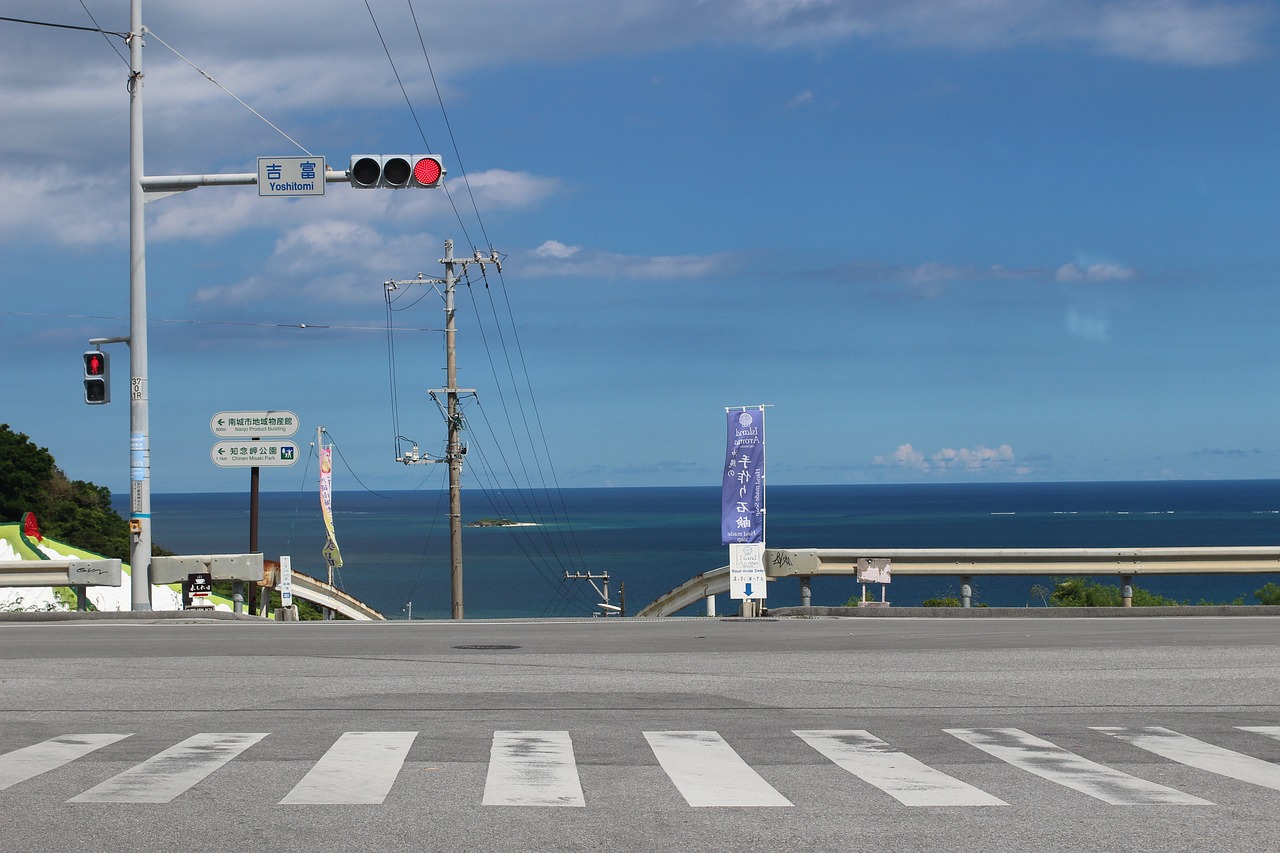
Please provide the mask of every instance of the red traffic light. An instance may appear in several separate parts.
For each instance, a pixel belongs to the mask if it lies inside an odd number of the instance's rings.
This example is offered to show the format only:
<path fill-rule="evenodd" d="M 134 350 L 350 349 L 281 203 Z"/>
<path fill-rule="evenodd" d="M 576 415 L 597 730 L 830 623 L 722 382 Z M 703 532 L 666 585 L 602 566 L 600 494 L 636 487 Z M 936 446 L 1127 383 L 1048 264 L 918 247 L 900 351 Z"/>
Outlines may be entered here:
<path fill-rule="evenodd" d="M 431 157 L 424 157 L 417 160 L 413 168 L 413 178 L 415 183 L 424 186 L 432 186 L 439 182 L 443 174 L 443 170 L 439 159 Z"/>
<path fill-rule="evenodd" d="M 106 369 L 106 359 L 105 354 L 98 351 L 84 353 L 85 373 L 86 377 L 100 377 L 105 375 Z"/>
<path fill-rule="evenodd" d="M 106 404 L 110 402 L 109 363 L 109 357 L 107 353 L 96 350 L 83 352 L 84 375 L 83 384 L 85 403 L 92 405 Z"/>

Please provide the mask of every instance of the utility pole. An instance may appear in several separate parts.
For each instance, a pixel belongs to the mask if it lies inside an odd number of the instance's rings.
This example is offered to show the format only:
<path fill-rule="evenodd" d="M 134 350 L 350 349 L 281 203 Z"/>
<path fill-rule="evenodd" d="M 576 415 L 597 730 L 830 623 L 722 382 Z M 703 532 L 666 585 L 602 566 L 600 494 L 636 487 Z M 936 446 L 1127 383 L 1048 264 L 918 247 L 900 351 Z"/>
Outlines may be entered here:
<path fill-rule="evenodd" d="M 130 430 L 131 610 L 151 611 L 150 568 L 152 544 L 150 473 L 147 323 L 144 214 L 143 123 L 142 94 L 143 87 L 142 56 L 144 28 L 142 23 L 141 0 L 131 0 L 129 96 L 130 100 L 130 324 L 129 341 L 130 363 Z"/>
<path fill-rule="evenodd" d="M 459 404 L 460 395 L 464 393 L 475 394 L 475 389 L 457 388 L 455 291 L 457 278 L 455 268 L 459 266 L 494 264 L 500 272 L 501 266 L 495 251 L 486 257 L 476 251 L 471 258 L 455 259 L 453 240 L 445 240 L 445 258 L 439 261 L 445 266 L 445 278 L 429 280 L 420 274 L 416 279 L 384 282 L 387 291 L 411 284 L 444 284 L 446 359 L 446 388 L 429 390 L 430 397 L 439 404 L 438 394 L 445 394 L 446 401 L 444 410 L 447 428 L 446 452 L 443 459 L 423 455 L 415 444 L 410 452 L 397 457 L 397 461 L 407 464 L 447 462 L 449 471 L 450 506 L 449 510 L 450 544 L 451 616 L 456 620 L 464 619 L 463 586 L 461 492 L 461 477 L 466 449 L 461 440 L 464 423 Z"/>

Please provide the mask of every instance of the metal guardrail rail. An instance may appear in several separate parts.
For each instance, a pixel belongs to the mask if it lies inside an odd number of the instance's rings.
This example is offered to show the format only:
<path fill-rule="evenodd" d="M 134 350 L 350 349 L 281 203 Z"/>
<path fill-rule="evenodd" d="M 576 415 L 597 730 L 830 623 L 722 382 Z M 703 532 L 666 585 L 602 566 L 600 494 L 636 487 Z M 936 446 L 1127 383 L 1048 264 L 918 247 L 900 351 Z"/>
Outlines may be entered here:
<path fill-rule="evenodd" d="M 822 575 L 857 575 L 860 561 L 889 560 L 893 575 L 959 575 L 964 585 L 973 576 L 1008 575 L 1116 575 L 1128 586 L 1133 576 L 1167 574 L 1239 574 L 1280 573 L 1280 546 L 992 549 L 972 548 L 950 549 L 765 549 L 766 575 L 770 581 L 794 576 L 807 585 L 807 578 Z M 670 616 L 710 595 L 726 593 L 729 588 L 729 566 L 703 573 L 658 598 L 639 612 L 637 616 Z"/>
<path fill-rule="evenodd" d="M 1231 546 L 1225 547 L 1078 548 L 1010 549 L 766 549 L 766 574 L 773 578 L 800 576 L 857 574 L 859 560 L 889 559 L 893 574 L 942 575 L 1027 575 L 1050 574 L 1079 575 L 1119 575 L 1209 573 L 1280 573 L 1280 546 Z"/>
<path fill-rule="evenodd" d="M 323 607 L 327 607 L 351 619 L 359 621 L 385 621 L 385 617 L 377 611 L 349 595 L 324 582 L 294 570 L 291 573 L 291 590 L 293 595 L 307 600 Z"/>
<path fill-rule="evenodd" d="M 122 586 L 121 559 L 85 559 L 71 558 L 63 559 L 25 560 L 0 562 L 0 587 L 33 587 Z"/>

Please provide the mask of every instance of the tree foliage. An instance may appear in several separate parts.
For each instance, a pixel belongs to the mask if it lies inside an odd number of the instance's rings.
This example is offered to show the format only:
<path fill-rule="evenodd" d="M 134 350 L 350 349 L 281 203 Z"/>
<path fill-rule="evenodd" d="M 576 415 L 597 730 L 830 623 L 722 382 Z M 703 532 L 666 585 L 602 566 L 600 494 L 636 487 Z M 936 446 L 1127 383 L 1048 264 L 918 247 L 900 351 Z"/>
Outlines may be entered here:
<path fill-rule="evenodd" d="M 0 424 L 0 521 L 21 521 L 26 512 L 35 512 L 42 533 L 86 550 L 127 561 L 130 557 L 128 523 L 110 507 L 110 490 L 88 482 L 70 480 L 56 464 L 54 458 L 47 448 L 37 447 L 25 434 L 12 430 L 8 424 Z"/>

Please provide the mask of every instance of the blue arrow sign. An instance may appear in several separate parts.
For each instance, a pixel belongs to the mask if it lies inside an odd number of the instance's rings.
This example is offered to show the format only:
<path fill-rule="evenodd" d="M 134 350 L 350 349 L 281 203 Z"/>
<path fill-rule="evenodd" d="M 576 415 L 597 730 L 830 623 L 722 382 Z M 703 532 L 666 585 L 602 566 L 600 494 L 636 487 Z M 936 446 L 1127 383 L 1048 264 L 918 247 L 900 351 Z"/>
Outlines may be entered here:
<path fill-rule="evenodd" d="M 746 583 L 744 588 L 745 594 L 749 599 L 752 595 L 752 585 L 749 581 L 748 583 Z"/>

